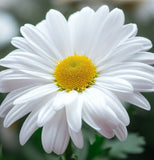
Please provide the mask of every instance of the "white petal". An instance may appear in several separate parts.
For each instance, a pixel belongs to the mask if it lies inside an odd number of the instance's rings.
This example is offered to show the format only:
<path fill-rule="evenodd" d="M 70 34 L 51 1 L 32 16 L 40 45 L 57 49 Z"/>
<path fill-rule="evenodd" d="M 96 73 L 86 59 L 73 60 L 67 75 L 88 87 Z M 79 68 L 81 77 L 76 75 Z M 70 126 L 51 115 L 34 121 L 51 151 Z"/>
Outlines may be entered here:
<path fill-rule="evenodd" d="M 19 78 L 21 79 L 15 79 L 15 77 L 13 78 L 5 77 L 7 78 L 2 79 L 0 83 L 0 92 L 5 93 L 10 92 L 14 90 L 28 86 L 32 86 L 31 85 L 35 86 L 42 85 L 46 84 L 46 83 L 42 81 L 42 83 L 39 79 L 39 81 L 35 79 L 25 79 L 22 77 Z"/>
<path fill-rule="evenodd" d="M 96 29 L 92 31 L 95 35 L 92 37 L 93 43 L 91 43 L 91 49 L 90 54 L 92 57 L 93 58 L 97 58 L 97 57 L 101 52 L 102 56 L 104 54 L 106 54 L 106 52 L 103 52 L 103 48 L 104 49 L 102 44 L 104 44 L 104 43 L 109 36 L 112 35 L 123 25 L 124 21 L 124 15 L 122 10 L 116 8 L 116 9 L 113 10 L 108 14 L 107 15 L 105 14 L 106 17 L 102 16 L 102 19 L 99 14 L 98 16 L 96 11 L 96 16 L 93 18 L 98 18 L 100 22 L 99 23 L 101 24 L 96 24 L 98 25 L 94 28 Z M 108 13 L 108 9 L 106 9 L 106 13 Z M 102 20 L 103 17 L 103 22 Z M 114 24 L 114 29 L 113 27 Z M 111 44 L 110 47 L 111 49 Z M 105 44 L 107 44 L 106 42 Z M 94 22 L 95 24 L 95 21 Z M 105 45 L 104 46 L 105 48 Z"/>
<path fill-rule="evenodd" d="M 10 69 L 7 69 L 0 72 L 0 77 L 2 78 L 9 74 L 10 74 L 14 71 Z"/>
<path fill-rule="evenodd" d="M 119 78 L 122 77 L 125 79 L 128 79 L 126 78 L 124 77 L 130 76 L 134 76 L 143 77 L 152 81 L 154 81 L 154 75 L 150 73 L 148 73 L 144 71 L 137 70 L 132 68 L 130 69 L 120 68 L 122 69 L 112 71 L 104 74 L 104 75 L 108 75 L 109 76 L 118 78 L 119 76 Z"/>
<path fill-rule="evenodd" d="M 58 110 L 62 108 L 62 107 L 71 103 L 75 100 L 78 94 L 78 92 L 76 91 L 72 91 L 68 92 L 64 91 L 59 91 L 61 92 L 58 92 L 54 100 L 53 107 L 54 110 Z"/>
<path fill-rule="evenodd" d="M 52 36 L 51 38 L 48 32 L 48 28 L 46 20 L 43 20 L 37 24 L 36 27 L 47 39 L 48 41 L 52 41 Z"/>
<path fill-rule="evenodd" d="M 86 103 L 88 103 L 84 106 L 85 110 L 90 110 L 91 114 L 92 115 L 90 115 L 93 120 L 97 125 L 101 128 L 102 123 L 105 122 L 108 127 L 112 129 L 117 127 L 118 125 L 122 123 L 118 118 L 116 115 L 110 108 L 106 103 L 103 96 L 102 97 L 102 92 L 97 89 L 92 88 L 88 88 L 90 89 L 86 90 Z M 84 112 L 83 115 L 84 117 Z"/>
<path fill-rule="evenodd" d="M 83 115 L 83 119 L 87 124 L 93 128 L 98 131 L 102 130 L 101 129 L 97 123 L 97 115 L 96 117 L 94 113 L 93 115 L 93 111 L 90 109 L 89 108 L 87 102 L 88 101 L 85 96 L 84 100 Z M 86 106 L 87 104 L 87 108 Z"/>
<path fill-rule="evenodd" d="M 120 141 L 122 141 L 126 140 L 127 136 L 127 130 L 125 126 L 124 125 L 120 125 L 122 126 L 116 128 L 114 131 L 115 134 Z"/>
<path fill-rule="evenodd" d="M 82 107 L 83 103 L 82 94 L 81 95 L 79 94 L 77 98 L 72 101 L 72 103 L 67 104 L 66 107 L 66 115 L 68 124 L 71 130 L 75 132 L 79 132 L 81 130 L 82 122 Z"/>
<path fill-rule="evenodd" d="M 52 98 L 47 101 L 49 102 L 46 102 L 46 103 L 40 111 L 38 115 L 37 124 L 39 127 L 44 126 L 56 113 L 55 109 L 54 111 L 52 104 L 53 106 L 53 102 L 54 100 L 53 99 L 55 98 L 51 97 Z"/>
<path fill-rule="evenodd" d="M 110 30 L 113 25 L 114 25 L 114 28 L 115 30 L 122 26 L 124 23 L 125 18 L 124 15 L 123 11 L 120 9 L 116 8 L 114 9 L 109 13 L 107 18 L 106 19 L 104 23 L 104 28 L 102 30 L 104 29 L 104 34 L 106 30 Z"/>
<path fill-rule="evenodd" d="M 89 46 L 88 42 L 89 43 L 91 36 L 90 38 L 92 32 L 91 29 L 92 25 L 90 24 L 93 24 L 93 20 L 94 12 L 91 8 L 87 7 L 85 7 L 79 12 L 77 12 L 70 16 L 68 20 L 68 24 L 71 32 L 72 37 L 71 37 L 73 42 L 74 52 L 78 53 L 79 54 L 84 53 L 88 53 Z M 89 27 L 90 25 L 91 27 Z"/>
<path fill-rule="evenodd" d="M 39 85 L 51 82 L 51 81 L 53 78 L 52 76 L 49 82 L 49 79 L 44 79 L 41 77 L 36 77 L 32 75 L 24 73 L 25 72 L 22 72 L 14 70 L 15 71 L 11 71 L 13 72 L 7 75 L 0 80 L 2 80 L 1 84 L 3 87 L 3 84 L 8 83 L 9 83 L 9 82 L 13 84 L 13 82 L 15 83 L 14 81 L 16 80 L 17 83 L 21 83 L 18 85 L 20 86 L 20 84 L 27 85 L 33 84 L 37 84 Z M 19 82 L 22 81 L 24 82 Z M 19 86 L 18 88 L 20 88 Z M 22 88 L 22 85 L 21 86 Z"/>
<path fill-rule="evenodd" d="M 86 39 L 85 45 L 86 45 L 85 49 L 85 53 L 90 57 L 93 59 L 92 57 L 95 55 L 89 51 L 91 50 L 93 45 L 98 42 L 94 42 L 97 41 L 98 37 L 98 35 L 99 37 L 102 31 L 102 27 L 103 27 L 107 17 L 108 17 L 109 11 L 109 10 L 108 6 L 104 5 L 102 6 L 97 10 L 93 16 L 93 17 L 89 15 L 88 19 L 90 19 L 89 23 L 90 21 L 92 24 L 92 25 L 87 23 L 87 21 L 86 23 L 87 17 L 85 21 L 84 21 L 86 24 L 84 26 L 88 24 L 90 26 L 86 27 L 83 27 L 84 31 L 83 31 L 85 35 L 86 32 L 88 34 L 84 37 L 86 37 L 85 41 Z M 81 37 L 82 35 L 83 33 L 81 33 Z"/>
<path fill-rule="evenodd" d="M 126 69 L 130 69 L 142 71 L 149 73 L 153 75 L 154 71 L 154 68 L 151 66 L 143 63 L 137 62 L 127 62 L 123 63 L 119 63 L 119 64 L 114 66 L 113 68 L 113 66 L 105 70 L 104 69 L 104 73 L 107 73 L 108 71 L 108 73 L 112 71 L 115 71 L 123 69 L 123 70 Z"/>
<path fill-rule="evenodd" d="M 102 119 L 102 122 L 104 117 L 100 116 L 101 112 L 97 110 L 99 109 L 97 105 L 97 109 L 96 106 L 92 106 L 95 105 L 91 103 L 90 99 L 94 99 L 90 97 L 87 97 L 87 95 L 83 97 L 85 98 L 84 102 L 85 100 L 85 106 L 83 108 L 83 119 L 87 120 L 86 122 L 88 122 L 88 123 L 92 128 L 93 126 L 97 129 L 98 127 L 98 130 L 102 128 L 100 128 L 100 124 L 99 121 L 100 123 Z M 85 117 L 86 114 L 88 114 L 88 119 L 87 116 Z M 89 121 L 90 118 L 91 121 Z M 90 123 L 93 122 L 92 124 Z"/>
<path fill-rule="evenodd" d="M 50 97 L 46 97 L 42 100 L 43 99 L 36 100 L 32 102 L 23 104 L 15 105 L 8 113 L 5 118 L 4 123 L 4 127 L 8 127 L 16 121 L 27 114 L 28 113 L 32 111 L 40 108 L 46 104 L 46 101 L 48 101 Z"/>
<path fill-rule="evenodd" d="M 104 70 L 104 75 L 109 75 L 123 79 L 127 81 L 133 85 L 135 91 L 144 92 L 149 92 L 154 90 L 154 82 L 153 84 L 154 76 L 154 69 L 153 67 L 143 63 L 135 62 L 124 62 L 126 63 L 121 63 L 113 67 L 107 68 L 109 69 Z M 103 74 L 102 72 L 101 74 Z"/>
<path fill-rule="evenodd" d="M 56 84 L 45 84 L 47 85 L 40 86 L 34 89 L 33 89 L 22 96 L 21 96 L 14 101 L 14 104 L 20 104 L 30 101 L 37 99 L 50 94 L 56 91 L 57 90 L 59 89 L 54 85 Z"/>
<path fill-rule="evenodd" d="M 102 129 L 98 131 L 100 134 L 109 139 L 113 137 L 114 135 L 113 131 L 107 126 L 103 125 L 101 127 Z"/>
<path fill-rule="evenodd" d="M 98 66 L 102 63 L 104 58 L 106 57 L 104 56 L 108 56 L 113 52 L 111 51 L 117 47 L 117 46 L 121 44 L 129 38 L 129 37 L 134 36 L 135 33 L 136 35 L 137 29 L 137 28 L 135 24 L 128 24 L 123 26 L 118 30 L 114 33 L 109 35 L 109 36 L 104 39 L 104 42 L 101 38 L 97 40 L 100 41 L 96 46 L 94 50 L 93 49 L 93 53 L 98 53 L 98 55 L 96 59 L 95 60 L 96 66 Z"/>
<path fill-rule="evenodd" d="M 13 124 L 13 123 L 19 119 L 27 114 L 31 111 L 32 111 L 32 107 L 34 106 L 30 105 L 24 104 L 22 105 L 17 105 L 12 108 L 6 116 L 4 120 L 4 127 L 6 127 L 6 128 Z"/>
<path fill-rule="evenodd" d="M 65 111 L 63 110 L 60 111 L 56 113 L 56 114 L 51 121 L 46 124 L 43 128 L 42 135 L 42 142 L 44 150 L 48 153 L 51 153 L 53 151 L 57 154 L 62 154 L 65 150 L 68 144 L 69 139 L 68 128 L 65 115 Z"/>
<path fill-rule="evenodd" d="M 28 117 L 25 121 L 21 129 L 19 137 L 20 143 L 22 145 L 24 145 L 31 136 L 38 128 L 36 121 L 37 121 L 38 111 L 36 110 L 34 110 Z"/>
<path fill-rule="evenodd" d="M 48 57 L 46 52 L 43 50 L 38 46 L 37 45 L 32 43 L 32 44 L 28 42 L 25 38 L 20 37 L 17 37 L 13 38 L 11 43 L 16 47 L 20 49 L 22 51 L 28 52 L 32 53 L 41 57 L 47 62 L 49 61 L 49 62 L 54 60 L 53 57 Z"/>
<path fill-rule="evenodd" d="M 13 56 L 17 56 L 22 58 L 23 57 L 31 59 L 35 59 L 35 61 L 37 61 L 42 64 L 51 69 L 52 65 L 56 65 L 56 62 L 48 58 L 48 60 L 45 59 L 39 56 L 39 55 L 24 51 L 24 52 L 20 50 L 15 51 L 17 50 L 11 52 L 11 54 L 10 52 L 8 56 L 11 56 L 13 59 Z"/>
<path fill-rule="evenodd" d="M 106 103 L 112 110 L 117 116 L 121 121 L 122 122 L 126 125 L 128 125 L 130 122 L 128 114 L 124 107 L 119 100 L 117 96 L 110 91 L 103 88 L 98 87 L 96 87 L 102 91 L 102 95 L 104 98 L 106 102 Z M 121 94 L 123 94 L 122 92 Z"/>
<path fill-rule="evenodd" d="M 102 72 L 102 76 L 103 75 L 101 78 L 102 80 L 104 75 L 104 77 L 106 76 L 110 76 L 108 77 L 113 78 L 113 80 L 117 78 L 117 79 L 121 79 L 126 81 L 133 86 L 134 90 L 136 91 L 147 92 L 153 89 L 154 89 L 154 74 L 149 70 L 148 69 L 146 73 L 145 71 L 140 69 L 141 70 L 137 70 L 134 66 L 134 69 L 133 67 L 126 69 L 125 66 L 124 67 L 120 69 L 120 68 L 116 70 L 116 69 L 112 71 L 109 71 L 103 74 Z M 99 82 L 99 78 L 98 76 L 98 80 Z"/>
<path fill-rule="evenodd" d="M 143 48 L 142 44 L 135 43 L 130 45 L 131 44 L 127 45 L 129 44 L 126 45 L 124 42 L 124 44 L 120 46 L 111 52 L 113 53 L 109 55 L 104 58 L 102 63 L 106 64 L 105 65 L 104 67 L 103 65 L 103 69 L 108 67 L 111 66 L 112 66 L 119 63 L 120 62 L 122 62 L 129 59 L 131 56 L 143 50 L 144 46 Z"/>
<path fill-rule="evenodd" d="M 112 123 L 107 122 L 110 116 L 106 116 L 108 117 L 106 120 L 102 113 L 103 111 L 98 110 L 94 104 L 94 102 L 93 103 L 94 107 L 92 110 L 92 106 L 88 103 L 90 103 L 90 100 L 95 99 L 94 101 L 98 98 L 98 96 L 95 91 L 94 95 L 96 96 L 94 98 L 90 97 L 90 99 L 87 96 L 84 96 L 85 104 L 85 106 L 83 108 L 83 118 L 86 123 L 95 129 L 102 135 L 107 138 L 111 138 L 115 135 L 114 134 L 112 130 L 114 128 L 118 125 L 120 124 L 115 125 L 111 124 Z M 109 107 L 104 104 L 105 105 L 101 107 Z M 100 102 L 100 106 L 102 105 Z M 115 123 L 115 120 L 114 121 Z"/>
<path fill-rule="evenodd" d="M 35 102 L 30 103 L 32 111 L 29 115 L 27 119 L 25 121 L 21 129 L 20 134 L 19 136 L 21 145 L 24 145 L 31 136 L 38 128 L 37 121 L 38 115 L 40 111 L 40 109 L 47 103 L 45 102 L 49 100 L 49 97 L 46 98 L 42 99 L 44 100 L 40 99 L 37 101 L 33 101 Z"/>
<path fill-rule="evenodd" d="M 73 142 L 76 146 L 77 147 L 81 149 L 82 147 L 83 149 L 83 136 L 81 130 L 80 132 L 76 132 L 72 131 L 69 127 L 69 133 L 71 138 Z"/>
<path fill-rule="evenodd" d="M 0 91 L 4 93 L 12 91 L 16 89 L 21 88 L 28 86 L 32 86 L 41 85 L 51 82 L 51 78 L 49 81 L 49 79 L 45 79 L 38 77 L 36 77 L 32 75 L 24 73 L 20 71 L 16 71 L 11 69 L 10 70 L 6 70 L 2 72 L 0 72 L 1 76 L 0 87 Z M 3 74 L 4 72 L 5 74 L 5 75 Z"/>
<path fill-rule="evenodd" d="M 67 22 L 64 16 L 59 12 L 55 10 L 51 9 L 47 14 L 46 16 L 46 20 L 48 29 L 48 32 L 50 35 L 51 38 L 52 36 L 53 46 L 54 44 L 61 55 L 61 57 L 65 57 L 66 55 L 66 57 L 71 54 L 72 54 L 71 42 L 70 38 L 70 34 Z"/>
<path fill-rule="evenodd" d="M 4 100 L 1 105 L 0 114 L 1 117 L 5 117 L 9 110 L 13 107 L 13 103 L 15 100 L 16 99 L 32 89 L 36 88 L 33 86 L 34 87 L 30 86 L 26 86 L 26 87 L 21 88 L 13 91 L 8 94 Z"/>
<path fill-rule="evenodd" d="M 0 60 L 0 65 L 5 67 L 14 69 L 22 71 L 23 70 L 30 70 L 39 72 L 48 74 L 53 73 L 53 69 L 51 67 L 55 65 L 52 62 L 50 67 L 45 64 L 42 63 L 43 62 L 45 63 L 45 61 L 41 61 L 43 60 L 38 56 L 30 53 L 24 52 L 14 52 L 12 53 L 11 53 L 4 58 Z"/>
<path fill-rule="evenodd" d="M 119 92 L 133 92 L 133 86 L 126 80 L 121 79 L 123 78 L 108 77 L 103 76 L 101 77 L 96 78 L 96 85 L 100 86 L 101 88 L 105 88 L 111 90 Z"/>
<path fill-rule="evenodd" d="M 149 79 L 138 76 L 130 75 L 123 76 L 125 75 L 122 76 L 121 74 L 120 78 L 122 78 L 126 80 L 133 85 L 135 91 L 144 92 L 150 92 L 151 89 L 154 89 L 154 82 Z"/>
<path fill-rule="evenodd" d="M 142 37 L 130 37 L 132 38 L 128 39 L 126 43 L 128 44 L 139 43 L 137 44 L 142 44 L 142 45 L 144 49 L 144 51 L 148 50 L 152 48 L 152 43 L 149 39 Z"/>
<path fill-rule="evenodd" d="M 91 109 L 89 109 L 88 102 L 89 99 L 88 99 L 86 94 L 82 94 L 83 98 L 83 116 L 82 116 L 84 121 L 90 126 L 96 130 L 99 131 L 97 130 L 101 130 L 101 129 L 96 122 L 97 116 L 93 116 L 96 114 L 93 115 L 93 113 Z"/>
<path fill-rule="evenodd" d="M 56 60 L 58 59 L 61 58 L 60 54 L 57 49 L 56 47 L 55 49 L 55 45 L 50 45 L 54 43 L 50 42 L 49 44 L 49 41 L 45 39 L 47 38 L 34 26 L 29 24 L 24 25 L 26 26 L 21 27 L 21 32 L 22 34 L 25 38 L 30 44 L 31 45 L 38 48 L 38 49 L 43 50 L 45 56 L 46 55 L 49 59 Z"/>
<path fill-rule="evenodd" d="M 118 92 L 118 95 L 120 99 L 135 105 L 141 108 L 146 110 L 150 110 L 150 108 L 151 108 L 149 103 L 144 96 L 139 93 L 127 94 L 119 94 Z"/>
<path fill-rule="evenodd" d="M 18 48 L 22 50 L 22 51 L 31 52 L 29 53 L 34 53 L 33 49 L 30 47 L 25 39 L 21 37 L 16 37 L 14 38 L 13 38 L 11 42 L 12 44 L 13 45 Z"/>
<path fill-rule="evenodd" d="M 144 63 L 149 64 L 154 64 L 154 53 L 144 52 L 140 52 L 142 53 L 136 54 L 135 55 L 131 57 L 131 61 L 135 61 Z"/>

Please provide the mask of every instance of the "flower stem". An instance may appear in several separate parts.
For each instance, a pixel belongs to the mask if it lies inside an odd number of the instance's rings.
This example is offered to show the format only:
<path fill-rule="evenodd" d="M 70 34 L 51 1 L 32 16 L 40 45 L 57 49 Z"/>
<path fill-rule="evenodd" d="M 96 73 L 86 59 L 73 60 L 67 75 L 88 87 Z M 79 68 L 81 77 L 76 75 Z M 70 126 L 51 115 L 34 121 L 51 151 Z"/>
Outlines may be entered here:
<path fill-rule="evenodd" d="M 70 141 L 67 148 L 65 152 L 65 159 L 68 160 L 76 160 L 79 159 L 75 156 L 74 151 L 72 146 L 72 142 L 70 139 Z"/>

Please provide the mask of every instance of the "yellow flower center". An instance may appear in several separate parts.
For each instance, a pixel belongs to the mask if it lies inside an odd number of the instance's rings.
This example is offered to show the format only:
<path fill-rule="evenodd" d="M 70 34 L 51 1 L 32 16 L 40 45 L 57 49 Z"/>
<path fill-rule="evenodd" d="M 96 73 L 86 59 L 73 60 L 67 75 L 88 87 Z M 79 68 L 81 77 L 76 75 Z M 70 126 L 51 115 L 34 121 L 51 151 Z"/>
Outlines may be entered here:
<path fill-rule="evenodd" d="M 92 84 L 94 83 L 94 79 L 96 76 L 96 72 L 94 64 L 92 64 L 91 60 L 87 57 L 83 55 L 84 56 L 80 56 L 76 54 L 73 55 L 75 56 L 69 56 L 59 62 L 58 63 L 55 70 L 55 79 L 56 83 L 62 90 L 64 89 L 67 91 L 75 90 L 79 91 L 79 92 L 84 90 Z"/>

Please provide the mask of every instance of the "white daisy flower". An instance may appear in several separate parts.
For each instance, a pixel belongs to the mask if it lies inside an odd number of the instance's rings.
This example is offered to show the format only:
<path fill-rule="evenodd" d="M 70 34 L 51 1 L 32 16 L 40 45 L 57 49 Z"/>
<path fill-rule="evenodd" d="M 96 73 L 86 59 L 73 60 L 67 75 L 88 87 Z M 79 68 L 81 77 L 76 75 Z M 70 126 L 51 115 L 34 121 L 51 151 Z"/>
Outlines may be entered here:
<path fill-rule="evenodd" d="M 130 24 L 124 25 L 124 15 L 122 10 L 116 8 L 110 12 L 108 6 L 102 6 L 96 12 L 88 7 L 83 8 L 82 10 L 71 15 L 67 21 L 61 13 L 55 10 L 51 10 L 46 14 L 46 19 L 35 26 L 28 24 L 20 28 L 23 38 L 17 37 L 12 40 L 12 44 L 18 48 L 4 58 L 0 60 L 0 65 L 10 69 L 0 72 L 0 92 L 10 92 L 1 105 L 0 112 L 0 117 L 5 117 L 4 122 L 4 127 L 8 127 L 17 120 L 27 114 L 30 113 L 24 123 L 20 133 L 20 141 L 21 145 L 25 144 L 30 137 L 39 127 L 43 127 L 42 134 L 42 143 L 45 151 L 49 153 L 53 151 L 58 154 L 62 154 L 65 150 L 68 144 L 70 137 L 78 148 L 83 148 L 83 139 L 81 129 L 83 120 L 106 138 L 112 138 L 115 134 L 121 142 L 127 138 L 127 131 L 126 127 L 129 123 L 129 117 L 120 100 L 134 104 L 144 109 L 149 110 L 151 105 L 148 102 L 139 92 L 150 92 L 154 91 L 154 69 L 150 64 L 154 63 L 154 54 L 147 52 L 152 46 L 150 40 L 142 37 L 136 37 L 137 32 L 137 28 L 135 24 Z"/>

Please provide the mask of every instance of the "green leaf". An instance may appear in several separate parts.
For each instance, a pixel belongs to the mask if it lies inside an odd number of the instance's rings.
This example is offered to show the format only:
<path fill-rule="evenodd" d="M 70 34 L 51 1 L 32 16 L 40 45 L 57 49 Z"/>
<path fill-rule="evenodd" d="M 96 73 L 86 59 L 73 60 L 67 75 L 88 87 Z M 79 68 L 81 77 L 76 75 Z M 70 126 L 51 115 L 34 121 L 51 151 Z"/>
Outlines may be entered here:
<path fill-rule="evenodd" d="M 106 141 L 106 143 L 104 145 L 104 149 L 109 148 L 110 148 L 109 155 L 110 157 L 119 159 L 123 159 L 127 157 L 127 154 L 138 154 L 143 152 L 144 150 L 143 146 L 145 145 L 145 141 L 143 137 L 142 137 L 137 134 L 129 134 L 127 139 L 123 142 L 121 142 L 117 140 L 110 141 Z"/>
<path fill-rule="evenodd" d="M 74 146 L 74 151 L 77 156 L 78 156 L 78 160 L 86 160 L 87 158 L 89 148 L 89 144 L 88 140 L 84 138 L 84 147 L 82 149 L 78 149 L 78 148 Z"/>
<path fill-rule="evenodd" d="M 104 150 L 103 152 L 102 147 L 105 140 L 105 138 L 101 136 L 97 135 L 96 138 L 96 142 L 95 140 L 94 144 L 89 146 L 89 153 L 87 158 L 88 160 L 92 160 L 97 157 L 99 156 L 103 156 L 104 158 L 104 151 L 107 152 Z"/>

